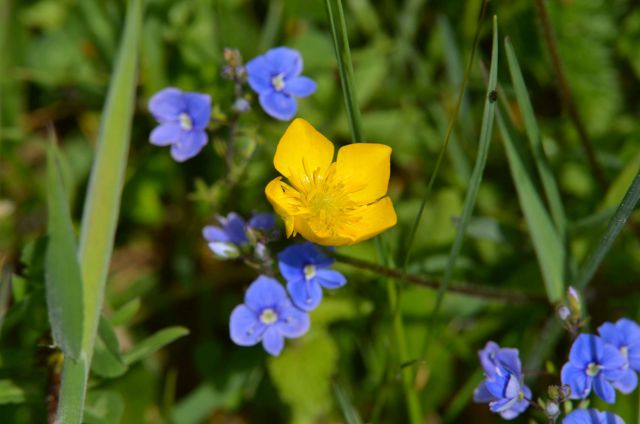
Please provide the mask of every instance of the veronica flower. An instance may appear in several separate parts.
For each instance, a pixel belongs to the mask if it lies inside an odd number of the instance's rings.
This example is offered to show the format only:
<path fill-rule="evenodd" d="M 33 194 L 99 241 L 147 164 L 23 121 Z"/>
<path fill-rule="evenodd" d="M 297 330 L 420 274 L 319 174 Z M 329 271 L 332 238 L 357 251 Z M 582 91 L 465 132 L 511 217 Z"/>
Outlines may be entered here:
<path fill-rule="evenodd" d="M 513 348 L 502 348 L 494 342 L 490 341 L 478 354 L 482 366 L 485 373 L 485 380 L 474 390 L 474 402 L 489 403 L 491 411 L 498 413 L 505 419 L 514 419 L 528 408 L 532 394 L 530 389 L 524 384 L 518 350 Z"/>
<path fill-rule="evenodd" d="M 305 97 L 316 91 L 316 83 L 308 77 L 301 76 L 303 61 L 300 53 L 295 50 L 285 47 L 278 47 L 270 50 L 265 54 L 254 58 L 246 64 L 246 70 L 250 87 L 258 94 L 260 104 L 267 114 L 277 119 L 286 121 L 293 118 L 297 109 L 296 97 Z"/>
<path fill-rule="evenodd" d="M 207 240 L 210 250 L 217 256 L 224 259 L 237 258 L 240 254 L 240 249 L 249 243 L 248 234 L 253 235 L 257 232 L 271 232 L 275 226 L 274 215 L 266 213 L 256 214 L 246 224 L 242 217 L 232 211 L 225 217 L 217 216 L 220 226 L 205 226 L 203 229 L 203 237 Z"/>
<path fill-rule="evenodd" d="M 159 146 L 171 146 L 171 155 L 177 161 L 181 162 L 196 156 L 207 143 L 207 135 L 205 131 L 211 115 L 211 99 L 209 95 L 192 92 L 184 92 L 176 88 L 166 88 L 155 94 L 150 100 L 148 108 L 160 125 L 153 130 L 150 135 L 150 143 Z"/>
<path fill-rule="evenodd" d="M 610 412 L 605 412 L 592 409 L 577 409 L 573 411 L 563 419 L 563 424 L 625 424 L 623 420 L 618 416 Z"/>
<path fill-rule="evenodd" d="M 626 318 L 622 318 L 614 324 L 608 322 L 600 326 L 598 330 L 604 342 L 612 345 L 617 348 L 625 360 L 624 373 L 623 377 L 613 383 L 614 387 L 626 394 L 631 393 L 637 386 L 639 380 L 635 371 L 640 370 L 640 326 L 635 322 Z"/>
<path fill-rule="evenodd" d="M 280 272 L 287 281 L 287 288 L 296 306 L 307 311 L 315 309 L 322 300 L 322 288 L 333 289 L 341 287 L 347 283 L 345 277 L 337 271 L 328 269 L 336 261 L 322 252 L 318 247 L 309 242 L 290 246 L 278 254 Z"/>
<path fill-rule="evenodd" d="M 261 275 L 251 285 L 245 294 L 244 303 L 235 307 L 231 314 L 229 327 L 232 341 L 241 346 L 252 346 L 262 342 L 264 348 L 270 355 L 278 356 L 284 347 L 284 338 L 298 338 L 308 331 L 310 324 L 308 314 L 293 306 L 288 298 L 284 289 L 276 280 Z"/>
<path fill-rule="evenodd" d="M 274 166 L 290 183 L 285 183 L 280 176 L 272 180 L 265 189 L 266 195 L 278 214 L 284 219 L 287 237 L 299 233 L 306 239 L 317 244 L 328 246 L 351 245 L 370 238 L 395 225 L 397 218 L 390 198 L 386 195 L 390 172 L 390 162 L 391 148 L 382 144 L 356 143 L 342 147 L 338 152 L 336 162 L 332 162 L 334 154 L 334 145 L 306 121 L 298 118 L 292 122 L 279 142 L 274 157 Z"/>
<path fill-rule="evenodd" d="M 561 373 L 562 384 L 571 386 L 571 399 L 583 399 L 588 396 L 593 388 L 596 394 L 606 402 L 615 403 L 615 391 L 611 383 L 624 377 L 625 359 L 615 347 L 609 344 L 605 344 L 599 336 L 585 334 L 580 334 L 574 342 L 571 348 L 568 362 L 563 367 Z"/>

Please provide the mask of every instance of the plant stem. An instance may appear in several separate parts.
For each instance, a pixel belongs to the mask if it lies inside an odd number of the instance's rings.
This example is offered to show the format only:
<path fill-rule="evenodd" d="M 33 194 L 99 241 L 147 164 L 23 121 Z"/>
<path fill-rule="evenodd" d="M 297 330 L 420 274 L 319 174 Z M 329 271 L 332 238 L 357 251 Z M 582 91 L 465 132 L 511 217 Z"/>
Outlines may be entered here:
<path fill-rule="evenodd" d="M 424 276 L 405 273 L 400 269 L 388 267 L 360 259 L 336 253 L 332 253 L 327 251 L 327 253 L 334 257 L 338 262 L 369 271 L 407 283 L 431 289 L 438 290 L 442 285 L 442 283 Z M 493 288 L 473 285 L 468 283 L 459 283 L 449 285 L 448 290 L 457 293 L 474 297 L 489 299 L 510 303 L 538 303 L 542 304 L 546 303 L 546 296 L 535 294 L 528 294 L 523 292 L 498 290 Z"/>
<path fill-rule="evenodd" d="M 549 14 L 544 0 L 535 0 L 535 3 L 541 23 L 544 39 L 549 52 L 553 69 L 556 75 L 556 79 L 558 83 L 564 105 L 577 130 L 580 142 L 589 162 L 599 186 L 602 191 L 606 191 L 607 185 L 607 181 L 604 173 L 596 157 L 595 152 L 586 128 L 576 104 L 560 58 L 555 34 L 551 24 Z"/>

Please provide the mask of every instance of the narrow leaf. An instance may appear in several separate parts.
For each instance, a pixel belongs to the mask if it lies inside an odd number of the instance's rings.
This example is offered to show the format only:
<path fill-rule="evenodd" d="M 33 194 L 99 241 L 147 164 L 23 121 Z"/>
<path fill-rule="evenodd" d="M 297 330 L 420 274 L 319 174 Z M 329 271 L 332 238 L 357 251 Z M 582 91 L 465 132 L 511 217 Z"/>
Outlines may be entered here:
<path fill-rule="evenodd" d="M 541 180 L 555 225 L 560 235 L 561 240 L 565 239 L 567 223 L 564 208 L 556 181 L 543 148 L 541 137 L 537 122 L 521 70 L 512 45 L 508 37 L 505 41 L 505 49 L 513 86 L 523 119 L 530 147 L 533 154 L 536 167 Z"/>
<path fill-rule="evenodd" d="M 151 355 L 166 345 L 185 335 L 189 334 L 189 330 L 183 327 L 176 326 L 161 330 L 138 344 L 130 351 L 123 355 L 124 362 L 128 365 L 147 357 Z"/>
<path fill-rule="evenodd" d="M 45 257 L 45 272 L 46 293 L 48 314 L 54 341 L 60 347 L 64 354 L 75 360 L 79 358 L 82 349 L 83 327 L 83 288 L 79 264 L 77 258 L 77 247 L 65 191 L 57 157 L 57 149 L 53 143 L 48 152 L 47 169 L 48 233 L 49 237 Z"/>
<path fill-rule="evenodd" d="M 110 319 L 111 325 L 115 327 L 126 324 L 130 323 L 133 318 L 139 309 L 141 303 L 139 297 L 137 297 L 132 300 L 128 302 L 113 312 Z"/>
<path fill-rule="evenodd" d="M 544 282 L 548 299 L 552 303 L 556 303 L 562 299 L 564 292 L 564 284 L 565 250 L 560 238 L 542 201 L 536 190 L 532 177 L 525 165 L 523 154 L 524 150 L 521 142 L 502 116 L 501 109 L 498 109 L 497 114 L 498 125 L 506 151 L 513 180 L 518 196 L 529 230 Z"/>
<path fill-rule="evenodd" d="M 128 368 L 125 364 L 120 353 L 120 348 L 119 343 L 111 324 L 104 316 L 101 316 L 98 331 L 98 335 L 95 346 L 93 359 L 91 365 L 91 370 L 102 377 L 109 378 L 115 378 L 125 373 Z"/>
<path fill-rule="evenodd" d="M 357 411 L 352 404 L 346 392 L 342 386 L 338 382 L 334 382 L 332 386 L 334 394 L 337 400 L 343 415 L 347 423 L 348 424 L 361 424 L 362 420 L 359 415 Z"/>

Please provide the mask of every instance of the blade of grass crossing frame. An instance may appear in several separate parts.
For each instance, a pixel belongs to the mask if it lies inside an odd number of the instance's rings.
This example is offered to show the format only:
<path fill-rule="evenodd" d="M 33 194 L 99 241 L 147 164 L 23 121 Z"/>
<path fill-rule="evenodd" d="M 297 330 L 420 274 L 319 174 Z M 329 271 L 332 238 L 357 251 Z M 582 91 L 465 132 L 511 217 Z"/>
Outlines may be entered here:
<path fill-rule="evenodd" d="M 574 287 L 579 290 L 583 290 L 588 284 L 615 240 L 625 224 L 627 220 L 637 205 L 640 198 L 640 170 L 631 183 L 623 199 L 609 223 L 607 228 L 603 236 L 587 259 L 581 267 L 578 275 L 575 280 Z"/>
<path fill-rule="evenodd" d="M 449 285 L 455 264 L 460 252 L 467 228 L 469 224 L 476 201 L 479 189 L 483 176 L 493 131 L 493 127 L 496 104 L 495 92 L 497 84 L 498 56 L 498 40 L 497 17 L 493 16 L 493 36 L 490 71 L 483 115 L 476 159 L 469 183 L 457 229 L 455 238 L 449 254 L 442 283 L 439 289 L 431 318 L 429 334 L 433 334 L 433 324 L 438 313 L 443 299 Z M 427 337 L 424 352 L 427 350 L 431 337 Z"/>
<path fill-rule="evenodd" d="M 560 235 L 561 240 L 565 240 L 567 229 L 567 221 L 559 190 L 554 177 L 549 163 L 543 148 L 540 132 L 523 76 L 512 45 L 507 37 L 504 42 L 508 65 L 514 89 L 516 96 L 524 122 L 525 128 L 531 149 L 533 153 L 538 173 L 540 177 L 555 225 Z"/>
<path fill-rule="evenodd" d="M 83 415 L 86 387 L 99 318 L 103 302 L 104 290 L 117 222 L 129 143 L 134 104 L 140 41 L 142 30 L 143 0 L 130 0 L 124 29 L 108 94 L 101 120 L 101 126 L 84 209 L 78 256 L 83 284 L 84 326 L 82 341 L 82 354 L 78 362 L 64 360 L 56 423 L 80 423 Z"/>
<path fill-rule="evenodd" d="M 506 120 L 502 117 L 501 106 L 497 111 L 497 122 L 506 152 L 513 180 L 518 196 L 520 205 L 524 214 L 545 285 L 546 294 L 551 303 L 555 303 L 561 300 L 564 294 L 565 258 L 565 249 L 557 231 L 541 199 L 536 190 L 535 185 L 524 161 L 523 154 L 525 150 L 522 144 L 515 134 L 512 128 L 508 127 Z"/>
<path fill-rule="evenodd" d="M 68 358 L 78 360 L 81 354 L 84 322 L 83 299 L 83 288 L 80 268 L 77 258 L 77 246 L 69 209 L 68 198 L 65 192 L 55 144 L 52 142 L 48 150 L 47 161 L 48 240 L 45 256 L 45 280 L 47 307 L 48 315 L 54 341 Z"/>
<path fill-rule="evenodd" d="M 331 28 L 341 81 L 347 114 L 352 135 L 352 141 L 357 142 L 362 140 L 360 116 L 353 80 L 353 66 L 351 58 L 347 29 L 341 0 L 325 0 L 326 7 Z M 394 339 L 399 363 L 408 361 L 406 338 L 404 332 L 403 318 L 397 301 L 398 295 L 397 283 L 393 280 L 387 280 L 387 295 L 392 314 Z M 401 369 L 403 386 L 405 393 L 409 419 L 412 424 L 418 424 L 422 422 L 422 414 L 420 402 L 412 380 L 411 369 Z M 384 263 L 388 263 L 388 257 L 382 244 L 381 237 L 377 236 L 375 241 L 379 259 Z"/>
<path fill-rule="evenodd" d="M 340 408 L 347 424 L 362 424 L 362 421 L 357 411 L 352 404 L 350 399 L 347 393 L 343 387 L 337 381 L 333 381 L 332 387 L 334 395 L 338 402 Z"/>
<path fill-rule="evenodd" d="M 362 140 L 360 113 L 357 102 L 357 99 L 354 87 L 354 74 L 348 38 L 347 28 L 342 5 L 342 0 L 325 0 L 326 7 L 328 15 L 332 33 L 340 77 L 347 109 L 348 119 L 352 135 L 352 141 L 357 142 Z"/>

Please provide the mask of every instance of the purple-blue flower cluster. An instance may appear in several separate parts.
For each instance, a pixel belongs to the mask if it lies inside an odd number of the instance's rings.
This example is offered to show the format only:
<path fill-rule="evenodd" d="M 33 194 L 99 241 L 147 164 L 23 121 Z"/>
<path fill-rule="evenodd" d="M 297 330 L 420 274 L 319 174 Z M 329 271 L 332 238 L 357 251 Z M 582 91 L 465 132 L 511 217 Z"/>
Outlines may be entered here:
<path fill-rule="evenodd" d="M 474 402 L 488 403 L 491 411 L 500 414 L 502 418 L 509 420 L 515 418 L 527 409 L 532 395 L 531 391 L 523 382 L 523 374 L 518 350 L 513 348 L 502 348 L 496 343 L 491 341 L 486 344 L 484 349 L 478 352 L 479 359 L 485 374 L 485 380 L 474 390 Z"/>
<path fill-rule="evenodd" d="M 623 420 L 618 416 L 610 412 L 605 412 L 592 409 L 577 409 L 573 411 L 563 419 L 563 424 L 625 424 Z"/>
<path fill-rule="evenodd" d="M 284 338 L 298 338 L 309 330 L 310 321 L 308 313 L 317 307 L 322 299 L 322 288 L 333 289 L 346 285 L 346 278 L 336 270 L 328 269 L 336 262 L 313 243 L 306 243 L 291 245 L 278 254 L 278 267 L 282 276 L 287 284 L 286 289 L 273 277 L 261 275 L 251 284 L 246 293 L 244 303 L 236 307 L 231 314 L 229 326 L 232 341 L 241 346 L 252 346 L 261 342 L 265 350 L 272 355 L 279 355 L 284 345 Z M 274 217 L 270 214 L 256 214 L 247 222 L 240 216 L 233 212 L 224 217 L 218 217 L 219 226 L 206 226 L 203 230 L 203 234 L 211 250 L 217 257 L 225 259 L 237 258 L 254 246 L 254 254 L 251 260 L 267 261 L 270 270 L 270 259 L 267 243 L 273 239 L 274 227 Z"/>
<path fill-rule="evenodd" d="M 252 110 L 249 100 L 242 95 L 242 87 L 246 82 L 258 95 L 258 100 L 265 113 L 276 119 L 286 121 L 291 120 L 297 112 L 297 97 L 305 97 L 315 93 L 317 85 L 310 77 L 302 76 L 303 62 L 301 54 L 296 50 L 285 47 L 276 47 L 253 59 L 243 66 L 241 53 L 234 49 L 225 49 L 225 59 L 228 64 L 223 69 L 223 75 L 236 83 L 236 98 L 230 108 L 235 114 L 242 114 Z M 195 92 L 186 92 L 174 87 L 168 87 L 155 94 L 149 101 L 148 108 L 159 124 L 150 134 L 150 143 L 159 146 L 171 146 L 171 156 L 179 163 L 194 157 L 204 148 L 208 140 L 206 130 L 212 114 L 211 96 Z"/>
<path fill-rule="evenodd" d="M 628 394 L 636 388 L 638 382 L 637 373 L 640 369 L 640 325 L 624 317 L 615 323 L 606 323 L 598 328 L 599 335 L 581 334 L 575 340 L 571 348 L 568 362 L 563 366 L 561 374 L 562 383 L 571 387 L 571 399 L 583 399 L 589 396 L 592 390 L 605 402 L 614 403 L 616 397 L 615 388 L 623 393 Z"/>

